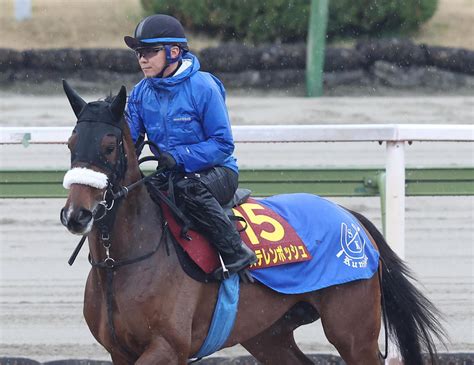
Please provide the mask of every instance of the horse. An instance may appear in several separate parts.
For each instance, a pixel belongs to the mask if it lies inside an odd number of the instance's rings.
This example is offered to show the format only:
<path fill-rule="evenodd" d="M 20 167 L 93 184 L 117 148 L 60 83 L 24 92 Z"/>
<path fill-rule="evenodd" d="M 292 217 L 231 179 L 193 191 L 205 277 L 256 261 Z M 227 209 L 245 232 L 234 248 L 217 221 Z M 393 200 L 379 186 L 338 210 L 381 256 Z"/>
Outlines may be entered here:
<path fill-rule="evenodd" d="M 219 283 L 202 283 L 188 276 L 180 265 L 162 212 L 151 198 L 145 185 L 124 113 L 127 94 L 123 86 L 115 97 L 87 103 L 63 80 L 64 91 L 78 120 L 67 145 L 71 153 L 71 168 L 66 175 L 64 184 L 69 190 L 67 200 L 61 212 L 61 221 L 71 233 L 88 237 L 89 257 L 92 266 L 86 282 L 83 314 L 93 336 L 110 353 L 113 364 L 186 364 L 200 348 L 208 332 L 219 288 Z M 423 364 L 423 353 L 427 352 L 431 362 L 436 363 L 437 354 L 434 338 L 444 338 L 437 309 L 412 283 L 412 276 L 406 265 L 389 247 L 383 236 L 369 220 L 357 212 L 351 212 L 363 227 L 380 256 L 377 273 L 371 277 L 300 294 L 282 294 L 256 282 L 241 283 L 240 297 L 235 324 L 222 348 L 240 344 L 262 364 L 313 364 L 299 348 L 293 334 L 296 328 L 320 319 L 327 339 L 348 365 L 373 365 L 382 363 L 378 340 L 383 318 L 387 333 L 396 341 L 405 365 Z"/>

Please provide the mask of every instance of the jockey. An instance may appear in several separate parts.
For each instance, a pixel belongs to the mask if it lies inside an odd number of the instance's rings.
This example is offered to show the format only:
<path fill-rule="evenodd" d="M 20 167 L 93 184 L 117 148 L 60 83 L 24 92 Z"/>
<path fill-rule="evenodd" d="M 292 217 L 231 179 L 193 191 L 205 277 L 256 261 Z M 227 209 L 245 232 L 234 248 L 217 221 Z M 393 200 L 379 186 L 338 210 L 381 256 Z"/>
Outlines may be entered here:
<path fill-rule="evenodd" d="M 127 46 L 134 50 L 143 73 L 144 77 L 133 89 L 128 100 L 127 117 L 134 143 L 146 134 L 148 139 L 158 145 L 161 151 L 158 157 L 160 166 L 176 172 L 175 189 L 177 200 L 185 206 L 187 213 L 199 229 L 210 239 L 221 255 L 229 272 L 237 272 L 256 262 L 256 256 L 241 240 L 234 224 L 228 218 L 221 206 L 231 201 L 238 185 L 238 169 L 236 160 L 233 156 L 234 143 L 225 101 L 225 90 L 221 82 L 210 73 L 199 71 L 200 65 L 196 56 L 189 52 L 184 30 L 180 22 L 172 16 L 157 14 L 143 19 L 136 27 L 134 37 L 125 36 L 124 40 Z"/>

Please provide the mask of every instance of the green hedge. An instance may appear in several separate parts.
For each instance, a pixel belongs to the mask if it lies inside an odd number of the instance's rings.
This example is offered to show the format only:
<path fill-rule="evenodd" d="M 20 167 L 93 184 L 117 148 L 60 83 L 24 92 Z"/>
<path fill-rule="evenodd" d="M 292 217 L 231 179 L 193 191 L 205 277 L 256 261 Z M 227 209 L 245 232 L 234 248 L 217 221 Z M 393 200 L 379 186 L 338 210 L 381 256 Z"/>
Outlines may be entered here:
<path fill-rule="evenodd" d="M 369 34 L 369 35 L 409 31 L 418 29 L 420 25 L 430 19 L 436 11 L 438 0 L 370 0 L 366 1 L 342 0 L 330 0 L 328 29 L 328 33 L 332 35 L 350 35 Z"/>
<path fill-rule="evenodd" d="M 226 40 L 230 39 L 257 43 L 279 41 L 283 42 L 304 41 L 307 33 L 310 8 L 310 0 L 267 0 L 263 1 L 243 0 L 141 0 L 147 14 L 164 13 L 173 15 L 182 21 L 183 25 L 188 29 L 205 32 L 211 35 L 219 35 Z M 377 35 L 387 33 L 405 32 L 416 29 L 433 15 L 437 7 L 438 0 L 368 0 L 364 1 L 344 0 L 329 0 L 329 10 L 328 33 L 329 37 L 347 36 L 354 37 L 361 35 Z"/>

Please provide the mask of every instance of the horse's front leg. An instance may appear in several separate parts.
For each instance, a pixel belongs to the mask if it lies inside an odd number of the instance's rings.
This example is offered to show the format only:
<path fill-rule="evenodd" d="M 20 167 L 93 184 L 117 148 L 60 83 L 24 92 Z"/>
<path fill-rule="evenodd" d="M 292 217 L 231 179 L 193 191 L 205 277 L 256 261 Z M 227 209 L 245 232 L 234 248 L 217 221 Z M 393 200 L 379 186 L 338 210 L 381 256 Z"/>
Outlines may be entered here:
<path fill-rule="evenodd" d="M 183 365 L 187 364 L 188 351 L 179 350 L 174 347 L 163 337 L 159 337 L 150 344 L 145 352 L 138 359 L 135 364 L 138 365 Z"/>
<path fill-rule="evenodd" d="M 125 356 L 120 353 L 111 353 L 111 357 L 113 365 L 129 365 L 133 363 L 128 357 L 123 357 Z"/>

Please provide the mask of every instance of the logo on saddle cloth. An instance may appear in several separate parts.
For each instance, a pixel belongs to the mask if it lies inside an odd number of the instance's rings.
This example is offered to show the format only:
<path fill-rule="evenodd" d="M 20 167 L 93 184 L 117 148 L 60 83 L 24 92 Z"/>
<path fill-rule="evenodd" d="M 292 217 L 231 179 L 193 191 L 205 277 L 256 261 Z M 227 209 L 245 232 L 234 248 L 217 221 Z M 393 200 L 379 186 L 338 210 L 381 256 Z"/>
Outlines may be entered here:
<path fill-rule="evenodd" d="M 368 259 L 365 251 L 365 247 L 366 243 L 364 238 L 362 234 L 360 234 L 361 228 L 357 225 L 351 223 L 350 227 L 345 223 L 341 223 L 341 235 L 340 233 L 341 240 L 340 242 L 341 246 L 341 250 L 337 253 L 336 257 L 339 258 L 344 254 L 343 262 L 346 265 L 353 268 L 363 268 L 367 267 L 367 263 Z"/>
<path fill-rule="evenodd" d="M 279 215 L 253 198 L 249 198 L 246 203 L 233 208 L 233 213 L 237 216 L 244 218 L 247 224 L 238 221 L 238 229 L 245 228 L 240 234 L 242 239 L 255 253 L 258 260 L 250 269 L 256 269 L 311 260 L 311 255 L 305 245 L 292 227 Z M 163 208 L 171 231 L 178 242 L 197 265 L 206 273 L 210 273 L 220 266 L 217 251 L 201 233 L 189 230 L 188 234 L 193 240 L 186 240 L 180 237 L 180 227 L 166 207 Z"/>

